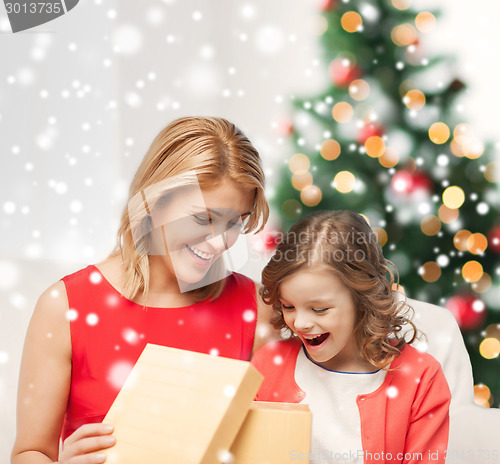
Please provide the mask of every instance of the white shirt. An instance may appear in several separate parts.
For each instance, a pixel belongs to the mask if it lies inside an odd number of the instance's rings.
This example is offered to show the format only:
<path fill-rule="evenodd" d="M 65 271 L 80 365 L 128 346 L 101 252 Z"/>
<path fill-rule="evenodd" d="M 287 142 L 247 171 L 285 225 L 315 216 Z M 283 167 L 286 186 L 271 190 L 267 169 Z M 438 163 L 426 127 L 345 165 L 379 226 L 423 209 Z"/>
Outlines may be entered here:
<path fill-rule="evenodd" d="M 360 414 L 356 403 L 356 397 L 361 394 L 371 393 L 381 386 L 387 373 L 384 369 L 371 373 L 350 373 L 331 371 L 315 364 L 307 357 L 303 346 L 298 355 L 295 371 L 295 380 L 298 385 L 306 394 L 301 403 L 308 404 L 312 413 L 312 430 L 311 457 L 310 464 L 363 464 L 363 453 L 361 441 Z"/>

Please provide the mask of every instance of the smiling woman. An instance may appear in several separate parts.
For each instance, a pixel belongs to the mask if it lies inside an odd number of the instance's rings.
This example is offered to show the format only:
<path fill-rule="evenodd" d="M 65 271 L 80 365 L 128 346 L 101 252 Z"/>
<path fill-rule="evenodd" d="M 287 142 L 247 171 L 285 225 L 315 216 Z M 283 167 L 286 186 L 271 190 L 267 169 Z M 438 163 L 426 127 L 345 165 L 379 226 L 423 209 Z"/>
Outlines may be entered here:
<path fill-rule="evenodd" d="M 244 360 L 272 334 L 268 323 L 271 311 L 259 298 L 253 281 L 231 270 L 240 235 L 263 228 L 268 216 L 268 207 L 264 197 L 264 177 L 257 151 L 238 128 L 224 119 L 195 117 L 176 120 L 158 134 L 133 179 L 127 207 L 123 213 L 116 250 L 106 260 L 65 277 L 42 294 L 35 309 L 26 337 L 18 394 L 18 430 L 11 463 L 78 462 L 82 464 L 104 462 L 106 455 L 96 452 L 114 445 L 113 427 L 101 423 L 133 366 L 147 343 L 157 344 Z M 65 440 L 59 453 L 59 437 Z"/>

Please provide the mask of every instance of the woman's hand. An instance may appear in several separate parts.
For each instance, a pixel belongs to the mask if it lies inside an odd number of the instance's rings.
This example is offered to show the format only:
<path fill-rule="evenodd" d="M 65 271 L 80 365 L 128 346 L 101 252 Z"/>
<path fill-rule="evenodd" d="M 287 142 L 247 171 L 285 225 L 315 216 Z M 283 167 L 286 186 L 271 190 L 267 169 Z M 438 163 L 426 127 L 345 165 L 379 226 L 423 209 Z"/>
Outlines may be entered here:
<path fill-rule="evenodd" d="M 101 451 L 111 447 L 115 444 L 115 439 L 111 434 L 113 431 L 113 426 L 108 424 L 95 423 L 87 424 L 80 427 L 64 441 L 62 450 L 59 456 L 58 464 L 90 464 L 103 463 L 106 459 L 106 454 Z"/>

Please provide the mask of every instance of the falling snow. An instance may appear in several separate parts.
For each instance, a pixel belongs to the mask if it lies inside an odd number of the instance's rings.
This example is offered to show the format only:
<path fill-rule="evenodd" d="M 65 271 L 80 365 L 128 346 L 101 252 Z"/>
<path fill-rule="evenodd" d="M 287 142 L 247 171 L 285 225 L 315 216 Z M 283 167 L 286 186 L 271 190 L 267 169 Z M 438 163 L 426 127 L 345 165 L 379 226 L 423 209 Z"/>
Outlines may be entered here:
<path fill-rule="evenodd" d="M 391 387 L 388 387 L 386 393 L 387 397 L 391 398 L 392 399 L 397 397 L 399 393 L 397 387 L 393 386 L 389 386 Z"/>

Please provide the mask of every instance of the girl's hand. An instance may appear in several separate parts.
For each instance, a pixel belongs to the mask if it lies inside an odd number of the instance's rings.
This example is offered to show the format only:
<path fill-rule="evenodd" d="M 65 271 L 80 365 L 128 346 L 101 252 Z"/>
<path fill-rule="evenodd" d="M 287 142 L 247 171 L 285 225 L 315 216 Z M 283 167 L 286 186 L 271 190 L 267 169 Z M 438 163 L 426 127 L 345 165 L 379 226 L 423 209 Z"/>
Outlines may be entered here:
<path fill-rule="evenodd" d="M 87 424 L 80 427 L 64 441 L 62 450 L 59 456 L 58 464 L 94 464 L 106 462 L 106 455 L 101 450 L 112 447 L 115 443 L 115 439 L 111 434 L 113 431 L 113 426 L 108 424 L 95 423 Z"/>

